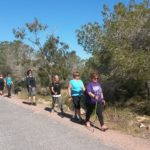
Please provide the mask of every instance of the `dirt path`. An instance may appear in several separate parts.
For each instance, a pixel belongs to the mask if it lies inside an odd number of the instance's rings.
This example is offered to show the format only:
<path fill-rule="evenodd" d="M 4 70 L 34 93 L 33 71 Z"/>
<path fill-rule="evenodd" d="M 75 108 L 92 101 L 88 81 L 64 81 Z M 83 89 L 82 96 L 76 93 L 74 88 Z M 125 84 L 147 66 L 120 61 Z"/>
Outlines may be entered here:
<path fill-rule="evenodd" d="M 62 118 L 55 113 L 50 113 L 46 104 L 38 104 L 37 106 L 33 106 L 23 103 L 26 100 L 19 99 L 15 97 L 14 97 L 10 99 L 9 98 L 5 98 L 5 100 L 10 102 L 11 103 L 18 105 L 21 107 L 32 110 L 33 112 L 38 114 L 39 113 L 47 116 L 52 118 L 53 119 L 66 125 L 76 129 L 77 131 L 86 133 L 87 134 L 91 135 L 92 138 L 96 138 L 102 142 L 106 145 L 113 146 L 117 147 L 118 149 L 125 150 L 149 150 L 150 148 L 150 141 L 145 139 L 140 138 L 131 136 L 121 132 L 117 131 L 109 130 L 105 132 L 101 132 L 100 130 L 96 129 L 95 128 L 94 133 L 91 132 L 86 129 L 84 125 L 81 125 L 70 121 L 71 114 L 68 112 L 66 112 L 66 117 Z"/>

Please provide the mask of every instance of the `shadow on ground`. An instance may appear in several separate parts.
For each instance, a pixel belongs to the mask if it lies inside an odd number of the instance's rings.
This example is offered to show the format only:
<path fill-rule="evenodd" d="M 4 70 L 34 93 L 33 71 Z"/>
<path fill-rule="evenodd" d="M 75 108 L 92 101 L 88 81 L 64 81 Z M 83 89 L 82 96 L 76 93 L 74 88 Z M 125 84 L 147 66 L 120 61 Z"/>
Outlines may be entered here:
<path fill-rule="evenodd" d="M 58 116 L 60 116 L 62 118 L 67 118 L 71 121 L 78 124 L 82 125 L 85 124 L 85 121 L 83 120 L 80 121 L 74 118 L 73 118 L 72 114 L 67 113 L 65 112 L 62 114 L 61 112 L 57 112 L 55 109 L 54 112 L 56 112 Z M 45 107 L 44 111 L 45 109 L 47 111 L 53 113 L 51 112 L 52 110 L 52 109 L 48 107 Z"/>
<path fill-rule="evenodd" d="M 24 104 L 31 105 L 32 103 L 31 102 L 23 101 L 22 103 Z"/>

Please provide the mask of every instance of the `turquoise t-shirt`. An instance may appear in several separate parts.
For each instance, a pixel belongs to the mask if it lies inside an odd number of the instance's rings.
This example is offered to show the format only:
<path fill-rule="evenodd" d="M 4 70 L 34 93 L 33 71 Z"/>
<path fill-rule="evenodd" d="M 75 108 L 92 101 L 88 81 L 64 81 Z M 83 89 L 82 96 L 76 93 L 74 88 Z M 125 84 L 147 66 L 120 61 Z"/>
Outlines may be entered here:
<path fill-rule="evenodd" d="M 6 85 L 10 86 L 11 84 L 12 86 L 12 78 L 10 77 L 6 77 Z"/>
<path fill-rule="evenodd" d="M 82 90 L 83 84 L 82 80 L 76 80 L 72 79 L 74 80 L 70 80 L 71 90 L 71 95 L 74 96 L 81 96 L 82 94 Z"/>

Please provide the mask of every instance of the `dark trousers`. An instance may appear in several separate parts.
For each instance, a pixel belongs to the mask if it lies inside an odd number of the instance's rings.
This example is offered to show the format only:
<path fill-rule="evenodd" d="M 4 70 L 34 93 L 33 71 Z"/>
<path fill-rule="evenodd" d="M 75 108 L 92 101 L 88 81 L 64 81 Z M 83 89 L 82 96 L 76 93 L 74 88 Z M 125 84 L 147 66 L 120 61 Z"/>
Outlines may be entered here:
<path fill-rule="evenodd" d="M 104 124 L 102 110 L 102 103 L 98 102 L 97 105 L 96 115 L 97 113 L 97 115 L 101 126 L 105 125 Z M 86 114 L 86 122 L 89 121 L 91 115 L 95 109 L 96 105 L 96 104 L 86 104 L 87 109 Z"/>
<path fill-rule="evenodd" d="M 11 85 L 7 85 L 8 95 L 8 97 L 11 97 Z"/>

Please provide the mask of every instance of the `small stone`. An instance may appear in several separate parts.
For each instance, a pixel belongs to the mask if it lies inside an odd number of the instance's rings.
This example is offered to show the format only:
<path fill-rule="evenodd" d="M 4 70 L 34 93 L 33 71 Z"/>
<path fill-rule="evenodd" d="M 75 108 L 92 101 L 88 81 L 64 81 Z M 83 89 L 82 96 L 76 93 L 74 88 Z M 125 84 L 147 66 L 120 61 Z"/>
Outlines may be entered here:
<path fill-rule="evenodd" d="M 142 128 L 146 128 L 146 125 L 142 123 L 141 122 L 139 127 Z"/>

